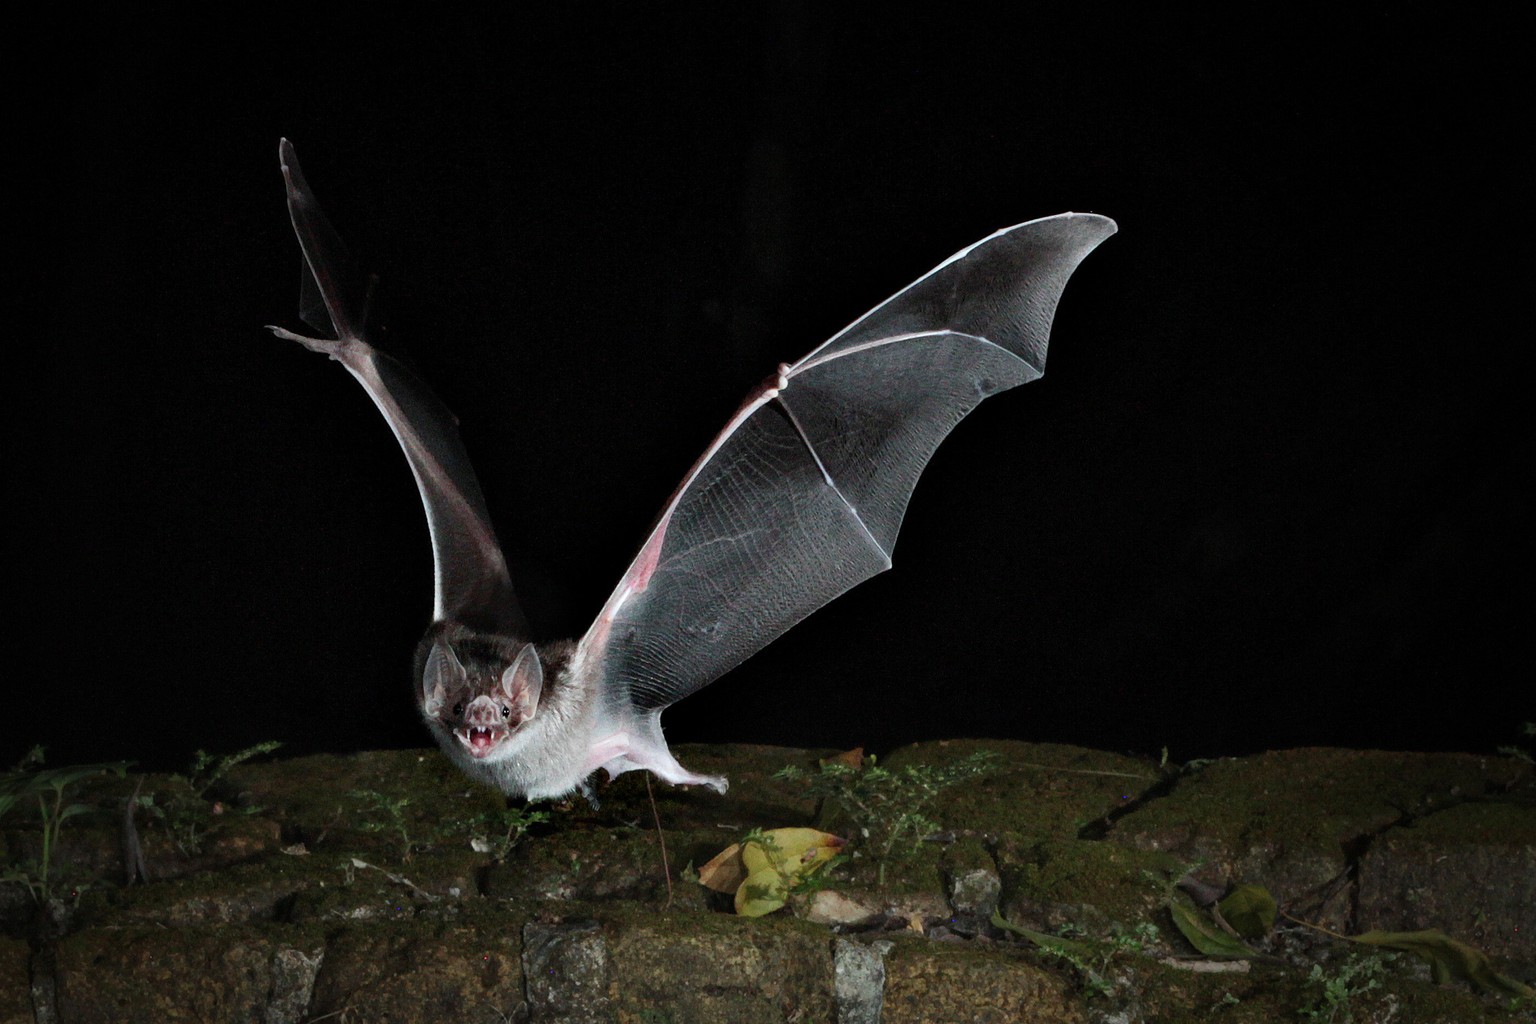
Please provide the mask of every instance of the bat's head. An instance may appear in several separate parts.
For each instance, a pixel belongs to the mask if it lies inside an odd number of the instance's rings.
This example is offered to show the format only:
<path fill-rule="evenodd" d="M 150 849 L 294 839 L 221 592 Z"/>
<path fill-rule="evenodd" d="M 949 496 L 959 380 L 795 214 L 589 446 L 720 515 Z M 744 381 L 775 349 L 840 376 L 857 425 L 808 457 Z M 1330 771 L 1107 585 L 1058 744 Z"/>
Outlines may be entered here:
<path fill-rule="evenodd" d="M 442 742 L 451 742 L 475 761 L 495 760 L 510 737 L 536 714 L 544 680 L 543 666 L 535 646 L 506 638 L 480 636 L 466 632 L 444 631 L 427 637 L 421 662 L 418 698 L 423 716 Z"/>

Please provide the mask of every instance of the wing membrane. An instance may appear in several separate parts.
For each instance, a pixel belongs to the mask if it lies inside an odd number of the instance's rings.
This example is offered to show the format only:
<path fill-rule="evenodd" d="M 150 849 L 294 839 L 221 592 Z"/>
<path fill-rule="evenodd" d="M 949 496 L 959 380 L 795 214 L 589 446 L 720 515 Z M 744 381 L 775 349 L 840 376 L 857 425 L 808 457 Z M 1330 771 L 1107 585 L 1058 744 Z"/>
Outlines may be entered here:
<path fill-rule="evenodd" d="M 308 282 L 301 299 L 301 315 L 313 328 L 334 333 L 330 339 L 303 338 L 274 328 L 282 336 L 296 340 L 341 362 L 362 385 L 385 418 L 405 454 L 416 481 L 431 533 L 435 570 L 435 619 L 451 619 L 480 629 L 528 635 L 478 483 L 458 432 L 456 419 L 423 382 L 400 363 L 371 346 L 364 337 L 371 288 L 356 271 L 342 243 L 309 189 L 292 146 L 284 139 L 279 146 L 292 222 L 303 252 Z"/>
<path fill-rule="evenodd" d="M 691 470 L 582 643 L 582 665 L 602 674 L 615 710 L 658 711 L 719 677 L 836 596 L 887 567 L 913 487 L 933 452 L 957 422 L 988 396 L 1037 378 L 1043 371 L 1050 324 L 1065 282 L 1082 258 L 1116 229 L 1112 221 L 1092 215 L 1067 214 L 1007 228 L 955 255 L 790 367 L 750 397 Z"/>

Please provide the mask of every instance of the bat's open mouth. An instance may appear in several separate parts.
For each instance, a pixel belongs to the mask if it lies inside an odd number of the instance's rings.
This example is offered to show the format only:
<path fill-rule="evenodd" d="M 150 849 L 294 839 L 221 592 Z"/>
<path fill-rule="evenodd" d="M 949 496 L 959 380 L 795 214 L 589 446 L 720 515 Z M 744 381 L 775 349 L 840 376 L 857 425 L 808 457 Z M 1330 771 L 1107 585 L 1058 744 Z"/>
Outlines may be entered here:
<path fill-rule="evenodd" d="M 484 759 L 508 734 L 505 729 L 490 727 L 470 727 L 456 731 L 456 735 L 474 757 Z"/>

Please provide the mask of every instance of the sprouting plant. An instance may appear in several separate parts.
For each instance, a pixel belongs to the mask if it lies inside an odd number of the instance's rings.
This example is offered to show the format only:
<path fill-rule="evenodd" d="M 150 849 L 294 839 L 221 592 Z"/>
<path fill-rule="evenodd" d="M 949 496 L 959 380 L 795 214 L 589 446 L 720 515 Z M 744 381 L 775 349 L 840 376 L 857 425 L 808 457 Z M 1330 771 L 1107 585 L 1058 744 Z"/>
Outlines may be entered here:
<path fill-rule="evenodd" d="M 485 812 L 470 819 L 468 823 L 473 848 L 480 852 L 489 853 L 498 861 L 504 860 L 510 851 L 532 827 L 548 821 L 550 816 L 548 812 L 531 810 L 525 807 L 509 807 L 497 812 Z"/>
<path fill-rule="evenodd" d="M 1536 758 L 1531 751 L 1512 745 L 1498 747 L 1497 752 L 1503 755 L 1511 757 L 1530 763 L 1536 763 Z M 1527 736 L 1536 737 L 1536 722 L 1525 722 L 1522 732 Z"/>
<path fill-rule="evenodd" d="M 403 796 L 393 796 L 370 789 L 356 789 L 347 794 L 357 803 L 360 814 L 357 829 L 366 832 L 388 834 L 394 841 L 401 863 L 409 863 L 416 852 L 426 849 L 436 842 L 462 842 L 467 829 L 472 848 L 478 852 L 489 853 L 498 860 L 503 860 L 531 828 L 550 819 L 550 812 L 523 807 L 508 807 L 498 811 L 481 813 L 465 821 L 437 822 L 412 818 L 407 809 L 411 806 L 411 798 Z M 572 853 L 573 871 L 578 867 L 576 855 Z"/>
<path fill-rule="evenodd" d="M 84 779 L 108 773 L 124 777 L 132 761 L 69 766 L 56 769 L 43 769 L 44 748 L 36 745 L 18 765 L 16 769 L 0 778 L 0 818 L 11 809 L 35 801 L 42 826 L 41 860 L 35 864 L 13 866 L 0 876 L 0 881 L 22 882 L 36 901 L 43 902 L 53 896 L 53 861 L 65 821 L 94 809 L 91 805 L 65 802 L 66 792 Z"/>
<path fill-rule="evenodd" d="M 862 768 L 839 761 L 822 762 L 815 773 L 793 765 L 778 771 L 774 778 L 802 783 L 808 796 L 832 804 L 845 814 L 861 848 L 876 860 L 878 881 L 883 884 L 886 863 L 893 858 L 909 856 L 917 850 L 923 838 L 938 828 L 926 813 L 942 792 L 998 769 L 1002 757 L 992 751 L 978 751 L 949 765 L 914 765 L 894 770 L 879 765 L 874 756 L 867 757 Z"/>
<path fill-rule="evenodd" d="M 1298 1015 L 1305 1019 L 1330 1024 L 1350 1024 L 1354 1020 L 1351 1004 L 1352 998 L 1382 986 L 1386 956 L 1369 956 L 1346 959 L 1333 971 L 1326 971 L 1322 964 L 1314 964 L 1308 978 L 1308 985 L 1320 985 L 1322 990 L 1319 1001 L 1315 1006 L 1299 1010 Z"/>
<path fill-rule="evenodd" d="M 200 798 L 230 770 L 248 760 L 271 753 L 282 746 L 281 741 L 264 741 L 231 754 L 219 756 L 200 749 L 195 752 L 193 762 L 185 778 L 194 796 Z"/>
<path fill-rule="evenodd" d="M 1160 939 L 1160 929 L 1148 920 L 1128 929 L 1117 922 L 1111 925 L 1109 938 L 1093 944 L 1092 956 L 1079 960 L 1066 957 L 1082 974 L 1085 987 L 1090 994 L 1108 996 L 1114 994 L 1115 984 L 1109 978 L 1109 966 L 1118 954 L 1146 955 Z"/>
<path fill-rule="evenodd" d="M 360 802 L 365 817 L 357 827 L 363 831 L 390 833 L 398 844 L 397 851 L 402 863 L 409 863 L 419 841 L 410 834 L 405 811 L 410 802 L 408 797 L 392 797 L 374 790 L 361 789 L 352 791 L 347 795 Z"/>
<path fill-rule="evenodd" d="M 1117 923 L 1111 925 L 1111 941 L 1118 950 L 1143 954 L 1149 953 L 1161 940 L 1161 932 L 1157 925 L 1149 921 L 1143 921 L 1128 929 Z"/>
<path fill-rule="evenodd" d="M 1114 995 L 1115 985 L 1105 974 L 1112 952 L 1089 945 L 1075 943 L 1071 945 L 1044 945 L 1040 947 L 1043 952 L 1062 960 L 1077 971 L 1082 980 L 1082 986 L 1085 993 L 1091 996 L 1108 997 Z"/>
<path fill-rule="evenodd" d="M 218 804 L 210 805 L 206 798 L 208 791 L 232 768 L 250 759 L 270 753 L 283 745 L 278 741 L 266 741 L 227 755 L 215 755 L 203 750 L 196 751 L 186 774 L 172 776 L 186 784 L 187 791 L 162 793 L 152 792 L 139 797 L 136 806 L 163 826 L 179 850 L 186 855 L 198 854 L 215 815 L 227 813 L 227 809 Z M 248 815 L 258 813 L 262 808 L 252 806 L 238 809 L 237 814 Z"/>
<path fill-rule="evenodd" d="M 1009 923 L 994 910 L 992 925 L 1028 939 L 1043 953 L 1061 960 L 1073 968 L 1081 977 L 1084 990 L 1090 995 L 1109 996 L 1114 994 L 1117 985 L 1108 975 L 1109 965 L 1118 954 L 1147 954 L 1160 939 L 1160 931 L 1152 922 L 1143 922 L 1131 928 L 1112 923 L 1108 940 L 1094 940 L 1081 936 L 1084 930 L 1070 923 L 1061 929 L 1064 934 L 1054 935 L 1038 932 Z"/>

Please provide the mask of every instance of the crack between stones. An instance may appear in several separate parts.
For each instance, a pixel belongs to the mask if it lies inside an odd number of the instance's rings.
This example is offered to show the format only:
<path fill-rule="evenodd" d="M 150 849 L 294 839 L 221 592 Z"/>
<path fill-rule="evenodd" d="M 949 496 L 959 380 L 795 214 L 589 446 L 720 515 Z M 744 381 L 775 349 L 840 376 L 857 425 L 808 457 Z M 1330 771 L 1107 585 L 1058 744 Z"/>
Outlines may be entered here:
<path fill-rule="evenodd" d="M 1197 777 L 1201 769 L 1183 771 L 1169 775 L 1153 783 L 1128 801 L 1079 828 L 1076 834 L 1078 840 L 1103 841 L 1117 822 L 1150 804 L 1171 795 L 1185 779 Z"/>
<path fill-rule="evenodd" d="M 1491 802 L 1487 799 L 1508 791 L 1491 781 L 1485 783 L 1481 793 L 1461 795 L 1448 801 L 1420 811 L 1400 808 L 1396 818 L 1376 828 L 1360 833 L 1341 842 L 1340 847 L 1346 863 L 1344 869 L 1329 882 L 1328 889 L 1319 906 L 1327 905 L 1340 885 L 1348 885 L 1348 897 L 1347 925 L 1351 933 L 1361 932 L 1360 909 L 1360 867 L 1363 860 L 1378 840 L 1392 831 L 1411 826 L 1467 804 Z"/>

